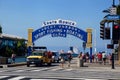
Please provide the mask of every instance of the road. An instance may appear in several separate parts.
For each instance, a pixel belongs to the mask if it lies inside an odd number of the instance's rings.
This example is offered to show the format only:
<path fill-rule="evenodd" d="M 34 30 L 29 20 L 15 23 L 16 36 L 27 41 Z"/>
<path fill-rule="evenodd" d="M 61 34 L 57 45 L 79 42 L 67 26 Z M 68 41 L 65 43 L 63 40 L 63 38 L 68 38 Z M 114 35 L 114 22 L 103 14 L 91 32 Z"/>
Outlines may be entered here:
<path fill-rule="evenodd" d="M 73 67 L 67 67 L 66 63 L 64 67 L 65 68 L 61 68 L 59 65 L 59 63 L 55 63 L 51 66 L 47 66 L 37 67 L 33 66 L 29 67 L 24 66 L 10 67 L 4 68 L 0 68 L 0 80 L 103 80 L 116 79 L 116 80 L 120 79 L 120 68 L 118 67 L 115 68 L 117 69 L 112 69 L 108 67 L 81 67 L 79 68 L 71 66 Z M 76 59 L 75 59 L 71 62 L 72 64 L 76 62 Z"/>

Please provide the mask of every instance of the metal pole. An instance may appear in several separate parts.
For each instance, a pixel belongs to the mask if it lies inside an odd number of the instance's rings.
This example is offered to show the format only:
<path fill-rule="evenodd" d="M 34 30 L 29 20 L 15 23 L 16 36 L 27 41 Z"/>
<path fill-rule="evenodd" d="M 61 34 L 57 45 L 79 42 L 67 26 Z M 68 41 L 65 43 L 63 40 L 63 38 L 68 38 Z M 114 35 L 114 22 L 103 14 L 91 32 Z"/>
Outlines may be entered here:
<path fill-rule="evenodd" d="M 94 48 L 95 46 L 94 50 L 94 54 L 96 54 L 96 29 L 94 29 L 95 33 L 94 40 Z"/>
<path fill-rule="evenodd" d="M 119 6 L 120 4 L 120 0 L 119 1 Z"/>
<path fill-rule="evenodd" d="M 114 53 L 112 53 L 112 69 L 115 69 L 114 62 Z"/>
<path fill-rule="evenodd" d="M 112 5 L 114 8 L 115 4 L 115 0 L 113 0 L 113 3 Z"/>
<path fill-rule="evenodd" d="M 114 42 L 113 41 L 115 40 L 111 40 L 111 44 L 113 44 L 113 48 L 112 55 L 112 69 L 115 69 L 114 62 Z M 113 31 L 114 22 L 113 20 L 112 25 L 112 29 Z M 112 36 L 113 36 L 113 35 L 112 34 Z"/>
<path fill-rule="evenodd" d="M 90 63 L 92 63 L 92 47 L 90 47 Z"/>

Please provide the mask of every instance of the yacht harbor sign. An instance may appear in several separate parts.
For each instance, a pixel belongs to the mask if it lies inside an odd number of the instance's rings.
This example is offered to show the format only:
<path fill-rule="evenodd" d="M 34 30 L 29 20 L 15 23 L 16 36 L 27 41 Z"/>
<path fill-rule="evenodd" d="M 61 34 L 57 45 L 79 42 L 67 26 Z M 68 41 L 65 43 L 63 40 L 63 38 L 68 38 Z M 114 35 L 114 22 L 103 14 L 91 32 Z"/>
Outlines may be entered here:
<path fill-rule="evenodd" d="M 32 32 L 32 42 L 35 43 L 33 42 L 40 38 L 47 35 L 51 34 L 52 37 L 67 37 L 67 34 L 72 35 L 79 38 L 84 41 L 87 42 L 87 32 L 85 32 L 85 31 L 80 29 L 76 27 L 76 22 L 68 20 L 67 20 L 57 19 L 59 20 L 54 20 L 43 22 L 42 27 Z"/>

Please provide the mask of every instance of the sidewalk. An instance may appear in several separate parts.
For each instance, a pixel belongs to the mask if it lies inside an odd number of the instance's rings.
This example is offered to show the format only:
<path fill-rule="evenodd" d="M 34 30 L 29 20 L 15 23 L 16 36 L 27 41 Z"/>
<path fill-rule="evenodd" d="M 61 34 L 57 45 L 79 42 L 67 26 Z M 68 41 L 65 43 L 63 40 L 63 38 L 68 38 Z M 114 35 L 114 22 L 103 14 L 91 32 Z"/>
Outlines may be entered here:
<path fill-rule="evenodd" d="M 17 62 L 19 63 L 9 64 L 0 64 L 0 68 L 12 67 L 19 66 L 26 65 L 26 62 Z"/>
<path fill-rule="evenodd" d="M 75 58 L 71 61 L 70 68 L 107 68 L 111 69 L 112 68 L 112 64 L 111 66 L 107 61 L 106 65 L 93 62 L 94 63 L 84 62 L 84 66 L 82 67 L 78 66 L 77 63 L 78 65 L 77 58 Z M 16 62 L 18 63 L 10 64 L 0 64 L 0 68 L 8 67 L 12 67 L 19 66 L 26 65 L 26 62 Z M 115 66 L 114 64 L 116 70 L 118 67 L 120 71 L 120 64 L 119 66 L 115 60 Z M 64 66 L 67 68 L 68 67 L 68 63 L 66 62 Z"/>
<path fill-rule="evenodd" d="M 104 66 L 103 62 L 102 64 L 93 62 L 92 63 L 88 62 L 84 62 L 83 66 L 84 65 L 83 67 L 78 66 L 77 63 L 78 65 L 77 58 L 74 58 L 71 62 L 71 66 L 69 67 L 74 68 L 97 68 L 104 69 L 102 68 L 107 69 L 112 69 L 112 65 L 107 62 Z M 120 65 L 116 63 L 118 62 L 116 60 L 114 65 L 115 69 L 119 69 L 120 72 Z M 65 67 L 68 67 L 68 64 L 66 62 Z"/>
<path fill-rule="evenodd" d="M 0 68 L 12 67 L 19 66 L 26 65 L 26 58 L 23 56 L 19 57 L 16 57 L 15 62 L 14 64 L 11 64 L 11 58 L 7 58 L 7 62 L 5 58 L 1 64 L 0 62 Z"/>

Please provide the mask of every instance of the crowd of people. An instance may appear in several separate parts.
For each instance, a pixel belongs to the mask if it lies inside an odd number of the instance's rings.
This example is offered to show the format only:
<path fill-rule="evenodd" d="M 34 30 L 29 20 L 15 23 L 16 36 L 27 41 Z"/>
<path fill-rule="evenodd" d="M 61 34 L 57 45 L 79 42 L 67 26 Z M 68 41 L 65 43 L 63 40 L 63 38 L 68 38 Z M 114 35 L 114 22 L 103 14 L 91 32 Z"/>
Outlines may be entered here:
<path fill-rule="evenodd" d="M 101 64 L 106 65 L 106 63 L 107 63 L 111 64 L 112 62 L 112 54 L 111 53 L 107 54 L 103 51 L 104 52 L 99 52 L 95 54 L 91 54 L 93 55 L 91 57 L 90 55 L 87 51 L 86 53 L 80 52 L 78 56 L 78 58 L 83 60 L 83 62 L 90 62 L 90 59 L 92 59 L 92 63 L 97 63 Z M 65 61 L 62 57 L 61 59 L 61 65 L 63 68 Z M 70 60 L 69 58 L 68 63 L 68 67 L 70 67 L 71 58 Z"/>
<path fill-rule="evenodd" d="M 89 55 L 91 54 L 87 53 L 89 52 L 85 53 L 80 52 L 79 56 L 78 54 L 78 58 L 82 59 L 84 62 L 90 62 L 90 57 L 92 60 L 92 62 L 94 62 L 102 64 L 102 62 L 105 66 L 106 62 L 110 62 L 108 63 L 111 64 L 112 56 L 109 52 L 109 54 L 107 54 L 103 51 L 104 52 L 95 53 L 97 54 L 92 54 L 92 56 Z"/>

